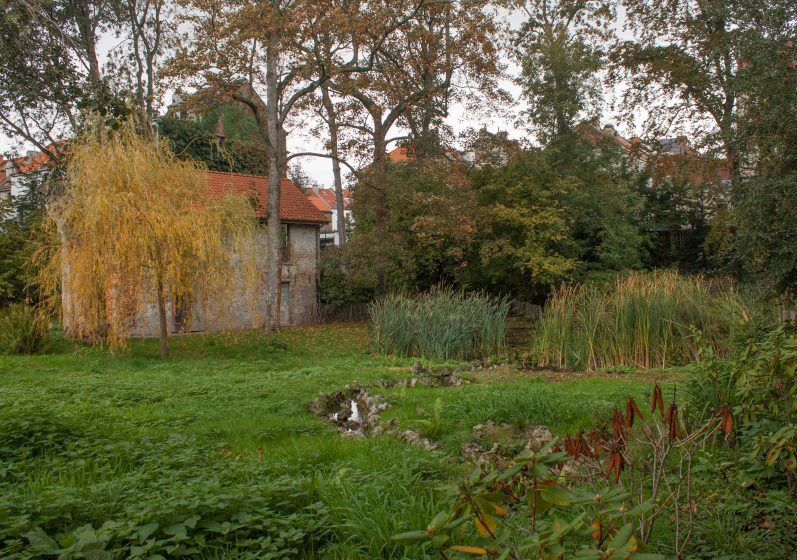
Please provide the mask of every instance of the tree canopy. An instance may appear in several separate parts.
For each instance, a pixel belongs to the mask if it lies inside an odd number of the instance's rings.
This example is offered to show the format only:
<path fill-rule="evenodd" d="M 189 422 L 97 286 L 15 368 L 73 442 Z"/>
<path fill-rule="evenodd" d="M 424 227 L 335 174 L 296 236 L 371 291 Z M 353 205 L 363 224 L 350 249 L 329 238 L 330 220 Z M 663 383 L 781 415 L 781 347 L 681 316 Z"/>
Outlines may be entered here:
<path fill-rule="evenodd" d="M 202 171 L 194 163 L 178 160 L 164 147 L 158 147 L 127 128 L 100 144 L 92 134 L 72 145 L 67 173 L 68 181 L 64 195 L 49 206 L 47 216 L 50 228 L 58 233 L 58 243 L 43 248 L 42 257 L 50 260 L 42 269 L 40 284 L 52 307 L 61 304 L 65 327 L 74 335 L 91 340 L 106 340 L 112 345 L 122 345 L 132 323 L 142 319 L 142 310 L 152 306 L 157 307 L 162 356 L 168 355 L 166 310 L 169 303 L 192 302 L 224 293 L 220 288 L 232 274 L 231 259 L 251 257 L 252 231 L 256 224 L 253 206 L 244 198 L 221 198 L 209 196 Z"/>

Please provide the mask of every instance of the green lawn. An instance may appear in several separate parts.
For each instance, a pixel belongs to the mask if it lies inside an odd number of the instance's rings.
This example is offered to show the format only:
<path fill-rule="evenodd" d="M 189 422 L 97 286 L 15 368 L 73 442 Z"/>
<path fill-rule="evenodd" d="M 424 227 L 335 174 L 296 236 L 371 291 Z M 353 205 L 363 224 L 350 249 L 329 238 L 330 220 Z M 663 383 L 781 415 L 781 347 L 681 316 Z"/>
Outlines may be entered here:
<path fill-rule="evenodd" d="M 126 550 L 143 557 L 250 558 L 420 558 L 423 553 L 395 545 L 388 538 L 394 533 L 423 526 L 438 511 L 439 487 L 465 468 L 458 447 L 472 437 L 472 426 L 491 420 L 497 423 L 547 425 L 556 433 L 572 432 L 605 417 L 630 394 L 640 395 L 652 385 L 651 374 L 556 375 L 497 368 L 465 373 L 464 387 L 400 387 L 381 391 L 390 405 L 383 419 L 398 418 L 399 426 L 423 429 L 423 420 L 434 420 L 435 402 L 439 399 L 438 425 L 432 435 L 441 448 L 430 452 L 388 434 L 361 440 L 342 437 L 333 426 L 308 412 L 308 403 L 322 391 L 332 391 L 356 380 L 365 385 L 387 379 L 407 379 L 414 360 L 370 356 L 365 326 L 334 326 L 288 329 L 270 338 L 260 333 L 176 337 L 171 340 L 172 359 L 157 359 L 157 341 L 134 341 L 126 352 L 114 355 L 98 349 L 80 348 L 44 356 L 0 358 L 0 557 L 25 558 L 62 549 L 75 557 L 87 550 Z"/>

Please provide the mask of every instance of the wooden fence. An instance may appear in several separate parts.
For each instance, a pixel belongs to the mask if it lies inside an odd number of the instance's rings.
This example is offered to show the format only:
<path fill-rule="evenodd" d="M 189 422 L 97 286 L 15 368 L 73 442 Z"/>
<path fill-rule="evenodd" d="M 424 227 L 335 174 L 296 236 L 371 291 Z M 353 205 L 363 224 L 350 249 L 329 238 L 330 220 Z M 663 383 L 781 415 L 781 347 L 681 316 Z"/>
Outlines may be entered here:
<path fill-rule="evenodd" d="M 348 322 L 363 322 L 368 320 L 368 303 L 360 302 L 350 302 L 339 306 L 335 306 L 319 304 L 307 319 L 307 323 L 325 323 Z"/>

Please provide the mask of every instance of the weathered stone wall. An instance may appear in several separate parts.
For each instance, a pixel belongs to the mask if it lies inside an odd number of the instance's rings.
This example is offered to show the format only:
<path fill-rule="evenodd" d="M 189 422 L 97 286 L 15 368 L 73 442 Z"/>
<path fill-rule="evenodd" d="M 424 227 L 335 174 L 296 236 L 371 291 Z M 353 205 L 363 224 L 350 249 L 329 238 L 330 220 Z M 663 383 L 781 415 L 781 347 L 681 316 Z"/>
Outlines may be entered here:
<path fill-rule="evenodd" d="M 234 256 L 231 276 L 219 291 L 200 294 L 191 309 L 190 331 L 214 332 L 260 328 L 264 325 L 266 313 L 265 296 L 265 265 L 257 264 L 254 286 L 246 277 L 254 271 L 248 270 L 240 256 Z M 290 224 L 288 257 L 282 268 L 283 282 L 289 283 L 290 304 L 287 317 L 281 314 L 281 324 L 302 324 L 314 319 L 318 298 L 319 229 L 317 225 Z M 155 301 L 147 301 L 131 321 L 130 336 L 158 336 L 159 331 L 157 305 Z M 260 227 L 257 231 L 257 263 L 265 263 L 266 255 L 266 230 Z M 175 309 L 171 298 L 167 296 L 167 322 L 170 332 L 175 332 Z"/>
<path fill-rule="evenodd" d="M 290 281 L 290 314 L 289 318 L 281 317 L 281 321 L 285 324 L 303 324 L 311 321 L 315 315 L 318 302 L 318 289 L 319 233 L 318 226 L 290 224 L 289 240 L 290 250 L 288 259 L 283 266 L 283 282 Z"/>

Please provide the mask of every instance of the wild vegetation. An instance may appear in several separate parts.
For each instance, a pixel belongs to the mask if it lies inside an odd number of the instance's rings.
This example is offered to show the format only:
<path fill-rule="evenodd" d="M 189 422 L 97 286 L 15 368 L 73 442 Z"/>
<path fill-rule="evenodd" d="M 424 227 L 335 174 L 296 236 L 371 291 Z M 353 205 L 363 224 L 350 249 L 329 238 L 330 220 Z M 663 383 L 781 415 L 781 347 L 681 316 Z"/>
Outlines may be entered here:
<path fill-rule="evenodd" d="M 734 486 L 760 491 L 766 497 L 766 528 L 782 522 L 784 530 L 770 535 L 764 545 L 753 517 L 748 519 L 748 543 L 759 542 L 755 555 L 774 558 L 790 556 L 794 545 L 794 507 L 787 505 L 797 494 L 797 464 L 793 407 L 797 382 L 794 326 L 753 334 L 724 361 L 717 358 L 710 347 L 700 349 L 705 359 L 692 369 L 685 401 L 678 402 L 676 385 L 669 391 L 655 384 L 641 408 L 633 396 L 627 397 L 624 407 L 615 407 L 610 421 L 598 419 L 591 427 L 564 438 L 561 446 L 552 442 L 539 450 L 527 450 L 515 455 L 491 455 L 450 490 L 449 503 L 422 529 L 394 535 L 394 540 L 407 544 L 421 543 L 430 550 L 453 551 L 476 557 L 515 559 L 553 555 L 568 558 L 625 558 L 704 557 L 713 546 L 744 557 L 742 542 L 711 543 L 713 524 L 735 508 Z M 726 468 L 721 480 L 731 485 L 731 495 L 721 499 L 706 490 L 712 486 L 711 472 Z M 742 456 L 742 461 L 723 463 L 721 458 Z M 724 527 L 723 538 L 727 538 L 735 521 Z"/>
<path fill-rule="evenodd" d="M 701 277 L 682 276 L 676 272 L 662 271 L 650 274 L 638 273 L 617 276 L 615 280 L 604 283 L 599 281 L 563 287 L 553 294 L 536 326 L 532 350 L 533 359 L 541 366 L 565 367 L 578 370 L 624 366 L 636 368 L 664 368 L 676 365 L 685 365 L 699 358 L 701 348 L 708 345 L 716 355 L 726 356 L 733 347 L 735 330 L 743 330 L 745 323 L 751 320 L 751 312 L 734 287 L 713 282 Z"/>
<path fill-rule="evenodd" d="M 0 354 L 34 354 L 43 349 L 47 341 L 49 333 L 49 326 L 46 316 L 39 310 L 21 303 L 15 303 L 0 309 Z"/>
<path fill-rule="evenodd" d="M 462 359 L 493 356 L 500 351 L 504 343 L 509 304 L 506 298 L 500 299 L 477 293 L 465 294 L 449 288 L 434 288 L 425 294 L 414 296 L 399 294 L 391 295 L 378 299 L 369 306 L 371 345 L 375 353 L 405 356 L 417 356 L 434 360 Z"/>
<path fill-rule="evenodd" d="M 65 559 L 105 551 L 113 556 L 182 554 L 212 558 L 418 558 L 426 555 L 414 549 L 408 553 L 389 536 L 416 526 L 435 512 L 441 496 L 436 489 L 448 479 L 453 467 L 445 458 L 458 452 L 460 442 L 469 439 L 471 426 L 488 421 L 545 423 L 570 430 L 587 423 L 595 407 L 641 389 L 637 379 L 619 379 L 607 385 L 585 378 L 566 383 L 574 394 L 596 396 L 577 405 L 537 380 L 518 377 L 522 392 L 513 384 L 478 382 L 462 387 L 471 404 L 447 397 L 449 388 L 416 386 L 386 390 L 390 416 L 406 428 L 431 413 L 435 399 L 443 398 L 441 438 L 445 438 L 447 453 L 429 452 L 391 435 L 361 440 L 344 438 L 324 420 L 311 415 L 306 406 L 320 391 L 334 390 L 356 379 L 362 383 L 408 379 L 413 359 L 380 358 L 367 355 L 367 330 L 359 325 L 292 329 L 270 338 L 260 333 L 176 337 L 172 341 L 174 359 L 159 360 L 157 340 L 132 341 L 127 351 L 112 355 L 95 348 L 70 348 L 63 353 L 28 357 L 0 357 L 0 515 L 4 520 L 0 534 L 4 558 L 32 558 L 60 551 Z"/>
<path fill-rule="evenodd" d="M 757 414 L 749 422 L 734 404 L 708 408 L 704 415 L 684 389 L 694 375 L 707 380 L 703 368 L 655 374 L 644 373 L 569 375 L 519 370 L 512 366 L 462 368 L 462 387 L 410 384 L 414 359 L 368 355 L 366 327 L 342 325 L 291 329 L 270 337 L 259 332 L 174 338 L 174 359 L 159 360 L 157 340 L 131 342 L 128 351 L 111 355 L 100 349 L 67 347 L 49 355 L 0 357 L 0 514 L 6 521 L 0 529 L 4 557 L 27 558 L 61 554 L 65 559 L 103 553 L 116 557 L 156 555 L 216 558 L 439 558 L 431 540 L 416 534 L 396 542 L 390 537 L 424 528 L 441 511 L 466 518 L 440 546 L 450 558 L 468 557 L 451 546 L 472 546 L 493 551 L 514 547 L 528 537 L 529 501 L 511 497 L 536 495 L 535 546 L 613 550 L 618 553 L 635 542 L 669 558 L 682 546 L 683 557 L 784 558 L 793 550 L 796 511 L 788 493 L 789 441 L 781 438 L 780 412 Z M 317 394 L 338 389 L 356 380 L 371 387 L 389 404 L 380 421 L 383 434 L 349 439 L 307 408 Z M 740 405 L 755 410 L 773 394 L 793 399 L 794 378 L 791 372 L 793 335 L 786 331 L 759 339 L 761 372 Z M 679 444 L 705 424 L 710 425 L 714 435 L 693 447 L 690 499 L 683 494 L 680 538 L 676 533 L 668 485 L 678 482 Z M 649 454 L 651 441 L 672 453 L 651 510 L 648 503 L 650 469 L 663 463 Z M 608 470 L 618 407 L 626 446 L 620 468 Z M 410 429 L 435 443 L 434 451 L 408 442 L 402 433 Z M 680 433 L 671 441 L 665 414 L 676 403 Z M 594 428 L 601 438 L 599 456 L 575 454 L 582 438 L 592 454 Z M 726 437 L 717 410 L 731 406 L 732 427 Z M 783 453 L 767 466 L 769 447 L 781 441 Z M 492 514 L 479 532 L 474 507 Z M 638 508 L 633 516 L 622 521 L 615 508 Z M 629 396 L 640 408 L 629 428 Z M 783 388 L 769 393 L 759 388 L 773 385 L 770 370 Z M 733 371 L 750 371 L 750 361 L 730 366 Z M 665 415 L 655 407 L 658 381 Z M 688 517 L 692 517 L 691 538 L 684 544 Z M 654 528 L 642 538 L 640 521 Z M 759 436 L 768 438 L 760 449 L 754 444 Z M 502 535 L 496 542 L 483 527 Z"/>

